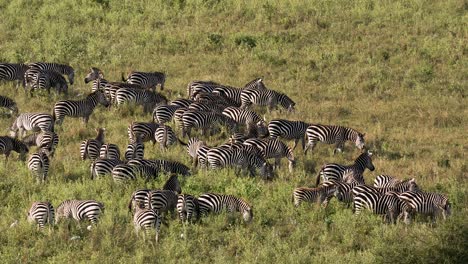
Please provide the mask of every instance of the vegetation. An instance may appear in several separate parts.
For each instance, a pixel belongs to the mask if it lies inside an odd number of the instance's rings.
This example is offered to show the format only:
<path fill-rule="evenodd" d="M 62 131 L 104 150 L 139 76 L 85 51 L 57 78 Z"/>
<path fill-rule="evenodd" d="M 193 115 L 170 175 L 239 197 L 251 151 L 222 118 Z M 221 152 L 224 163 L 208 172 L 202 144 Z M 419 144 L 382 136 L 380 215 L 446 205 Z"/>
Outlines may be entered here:
<path fill-rule="evenodd" d="M 278 112 L 265 113 L 268 120 L 279 117 L 317 123 L 346 125 L 365 132 L 368 145 L 374 152 L 375 172 L 365 174 L 368 183 L 378 174 L 388 174 L 403 178 L 414 177 L 423 189 L 447 194 L 453 206 L 451 218 L 432 225 L 422 218 L 408 226 L 383 224 L 379 217 L 369 214 L 354 216 L 351 210 L 333 200 L 327 209 L 307 204 L 293 209 L 291 194 L 295 186 L 312 186 L 320 166 L 328 162 L 351 164 L 359 150 L 348 144 L 343 154 L 334 155 L 332 146 L 321 144 L 306 158 L 297 148 L 298 166 L 294 173 L 289 173 L 284 162 L 275 181 L 265 182 L 258 178 L 236 177 L 232 170 L 197 172 L 181 181 L 184 192 L 196 195 L 209 191 L 238 195 L 254 205 L 254 220 L 246 225 L 237 216 L 221 215 L 205 217 L 201 223 L 184 227 L 176 220 L 171 219 L 162 227 L 159 244 L 145 242 L 134 234 L 132 219 L 126 208 L 131 192 L 140 187 L 160 188 L 168 175 L 150 183 L 136 182 L 123 186 L 115 185 L 110 178 L 90 180 L 89 163 L 79 160 L 79 145 L 81 140 L 94 137 L 94 127 L 106 127 L 106 141 L 125 147 L 127 143 L 126 127 L 132 120 L 151 120 L 140 108 L 106 109 L 98 106 L 86 128 L 79 120 L 67 117 L 59 130 L 60 143 L 52 164 L 48 184 L 38 185 L 14 153 L 6 165 L 0 166 L 0 260 L 5 263 L 49 262 L 54 263 L 164 262 L 177 263 L 197 262 L 288 263 L 466 263 L 468 239 L 467 126 L 467 2 L 463 0 L 437 1 L 318 1 L 314 0 L 264 1 L 203 0 L 113 1 L 104 0 L 60 1 L 35 1 L 14 0 L 0 2 L 0 62 L 52 61 L 71 64 L 76 70 L 76 80 L 69 97 L 82 97 L 92 89 L 82 80 L 92 66 L 100 68 L 108 80 L 120 80 L 121 73 L 132 69 L 167 72 L 166 94 L 169 98 L 184 97 L 187 83 L 193 80 L 212 80 L 239 87 L 256 77 L 262 76 L 268 87 L 288 94 L 297 104 L 295 113 Z M 70 221 L 41 232 L 26 221 L 27 211 L 33 201 L 49 199 L 55 207 L 63 200 L 72 198 L 102 200 L 106 208 L 101 223 L 91 231 Z M 62 98 L 58 95 L 29 97 L 11 83 L 0 83 L 1 94 L 14 98 L 21 111 L 51 112 L 54 102 Z M 179 145 L 164 153 L 149 144 L 146 148 L 146 157 L 174 159 L 189 164 L 189 159 L 184 148 Z M 3 114 L 0 123 L 5 135 L 13 119 Z M 208 139 L 213 145 L 226 140 L 225 133 Z M 19 224 L 9 228 L 16 219 Z"/>

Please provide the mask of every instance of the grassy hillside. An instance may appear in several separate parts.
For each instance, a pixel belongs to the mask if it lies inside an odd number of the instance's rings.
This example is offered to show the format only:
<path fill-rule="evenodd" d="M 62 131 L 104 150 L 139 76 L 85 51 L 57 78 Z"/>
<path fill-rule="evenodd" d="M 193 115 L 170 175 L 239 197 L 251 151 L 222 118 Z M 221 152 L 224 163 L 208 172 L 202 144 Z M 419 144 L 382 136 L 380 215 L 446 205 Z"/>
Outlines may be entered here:
<path fill-rule="evenodd" d="M 315 123 L 347 125 L 366 133 L 366 140 L 373 151 L 376 171 L 364 174 L 368 183 L 380 174 L 388 174 L 403 178 L 414 177 L 423 189 L 447 194 L 453 206 L 451 219 L 432 225 L 421 219 L 408 226 L 383 224 L 380 218 L 369 214 L 354 217 L 351 210 L 334 200 L 326 210 L 310 204 L 294 209 L 290 199 L 294 186 L 313 186 L 319 167 L 328 162 L 351 164 L 360 152 L 348 143 L 343 154 L 333 155 L 332 146 L 321 144 L 306 158 L 297 148 L 298 166 L 294 173 L 288 173 L 285 162 L 274 182 L 265 182 L 259 179 L 235 176 L 232 170 L 197 172 L 182 181 L 184 192 L 197 195 L 211 191 L 241 196 L 254 206 L 254 220 L 248 225 L 229 215 L 209 216 L 199 224 L 184 227 L 174 219 L 162 227 L 159 245 L 146 244 L 133 233 L 132 217 L 126 209 L 131 193 L 139 187 L 161 188 L 167 176 L 150 183 L 136 182 L 123 186 L 115 185 L 111 179 L 90 180 L 89 162 L 79 161 L 79 144 L 83 139 L 94 137 L 94 128 L 102 126 L 107 128 L 106 140 L 123 148 L 127 145 L 127 126 L 132 120 L 145 121 L 151 119 L 140 108 L 108 109 L 98 107 L 86 127 L 78 120 L 67 118 L 59 130 L 60 144 L 50 170 L 49 183 L 38 186 L 14 153 L 8 164 L 0 166 L 0 258 L 3 263 L 34 262 L 69 263 L 150 262 L 185 263 L 189 262 L 294 263 L 462 263 L 467 261 L 468 229 L 468 168 L 466 163 L 467 139 L 467 16 L 468 2 L 459 0 L 441 1 L 245 1 L 190 0 L 126 1 L 29 1 L 14 0 L 0 2 L 0 62 L 52 61 L 68 63 L 76 69 L 76 82 L 69 97 L 82 97 L 92 89 L 82 81 L 91 66 L 101 68 L 107 80 L 120 80 L 120 75 L 131 70 L 164 71 L 167 75 L 165 95 L 172 99 L 186 96 L 186 84 L 193 80 L 212 80 L 238 87 L 261 75 L 268 87 L 288 94 L 297 104 L 295 113 L 259 111 L 269 120 L 278 117 Z M 49 199 L 56 208 L 62 200 L 73 198 L 101 200 L 107 208 L 101 222 L 93 232 L 64 223 L 49 231 L 39 232 L 25 220 L 32 201 Z M 51 112 L 54 102 L 62 98 L 56 95 L 28 98 L 11 83 L 0 83 L 1 94 L 14 98 L 21 112 Z M 165 153 L 147 143 L 145 157 L 173 159 L 190 164 L 185 149 L 178 145 Z M 0 123 L 5 135 L 13 119 L 3 115 Z M 207 140 L 214 145 L 226 140 L 226 135 L 217 135 Z M 9 226 L 16 220 L 20 220 L 15 228 Z"/>

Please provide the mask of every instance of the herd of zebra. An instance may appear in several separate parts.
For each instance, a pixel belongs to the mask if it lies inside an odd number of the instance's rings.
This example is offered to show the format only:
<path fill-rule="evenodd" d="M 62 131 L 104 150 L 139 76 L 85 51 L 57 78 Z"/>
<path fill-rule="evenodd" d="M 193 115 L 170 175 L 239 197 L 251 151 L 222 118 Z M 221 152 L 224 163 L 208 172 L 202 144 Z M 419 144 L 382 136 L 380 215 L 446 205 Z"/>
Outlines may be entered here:
<path fill-rule="evenodd" d="M 90 170 L 92 179 L 110 174 L 115 182 L 120 183 L 141 178 L 149 180 L 163 174 L 172 175 L 161 190 L 137 190 L 132 194 L 129 209 L 134 212 L 134 223 L 137 230 L 141 228 L 156 228 L 158 235 L 162 214 L 177 209 L 182 221 L 191 221 L 209 212 L 236 211 L 241 213 L 245 221 L 250 221 L 253 216 L 252 207 L 242 199 L 230 195 L 207 193 L 197 197 L 187 194 L 183 194 L 176 175 L 189 176 L 192 170 L 181 162 L 165 160 L 144 159 L 145 142 L 158 142 L 164 150 L 176 143 L 184 146 L 192 160 L 192 166 L 205 169 L 234 168 L 236 172 L 256 176 L 258 171 L 263 180 L 273 180 L 284 157 L 289 163 L 288 170 L 293 173 L 296 163 L 294 152 L 300 140 L 304 156 L 319 143 L 335 144 L 334 153 L 343 151 L 345 141 L 351 141 L 362 152 L 352 165 L 330 163 L 322 167 L 316 181 L 317 188 L 298 187 L 293 192 L 293 200 L 296 207 L 303 201 L 316 202 L 326 206 L 333 196 L 341 202 L 352 204 L 356 214 L 366 208 L 392 222 L 402 218 L 407 223 L 412 215 L 416 213 L 445 216 L 450 214 L 450 203 L 445 195 L 421 191 L 414 179 L 401 180 L 385 175 L 377 176 L 373 187 L 365 184 L 363 174 L 366 168 L 373 171 L 372 154 L 365 146 L 364 134 L 348 127 L 316 124 L 282 119 L 267 120 L 255 112 L 252 106 L 266 107 L 271 111 L 279 108 L 288 112 L 295 112 L 295 102 L 285 94 L 268 88 L 261 77 L 254 79 L 241 88 L 224 85 L 211 81 L 192 81 L 187 86 L 187 98 L 177 98 L 171 101 L 155 90 L 158 85 L 163 91 L 166 75 L 160 72 L 132 72 L 120 82 L 105 81 L 103 72 L 93 66 L 84 79 L 85 83 L 92 82 L 91 92 L 83 100 L 61 100 L 55 103 L 52 113 L 19 113 L 16 103 L 8 97 L 0 96 L 0 106 L 8 109 L 16 117 L 10 128 L 10 135 L 0 137 L 0 151 L 8 158 L 11 151 L 18 152 L 21 160 L 25 160 L 31 146 L 38 146 L 37 151 L 29 155 L 27 166 L 42 184 L 47 181 L 48 168 L 60 139 L 54 127 L 62 125 L 65 117 L 81 117 L 86 124 L 94 110 L 99 104 L 105 107 L 118 107 L 123 104 L 142 106 L 145 113 L 153 113 L 151 122 L 132 122 L 128 127 L 129 142 L 122 160 L 118 145 L 105 142 L 105 128 L 98 128 L 96 138 L 84 140 L 80 146 L 81 160 L 91 160 Z M 55 89 L 58 94 L 67 94 L 68 86 L 74 83 L 75 72 L 73 68 L 63 64 L 39 62 L 26 64 L 0 63 L 0 80 L 15 81 L 29 91 Z M 56 218 L 70 217 L 77 220 L 88 219 L 94 224 L 105 207 L 102 203 L 92 200 L 67 200 L 58 206 Z M 34 202 L 29 212 L 29 219 L 38 223 L 41 228 L 47 223 L 54 223 L 54 209 L 50 202 Z M 224 127 L 231 135 L 223 145 L 210 146 L 202 139 L 192 136 L 192 129 L 200 129 L 202 138 L 221 132 Z M 172 121 L 180 128 L 181 140 L 173 128 L 166 124 Z M 295 141 L 291 148 L 280 139 Z M 25 135 L 25 131 L 33 131 L 31 135 Z M 273 166 L 268 159 L 276 159 Z"/>

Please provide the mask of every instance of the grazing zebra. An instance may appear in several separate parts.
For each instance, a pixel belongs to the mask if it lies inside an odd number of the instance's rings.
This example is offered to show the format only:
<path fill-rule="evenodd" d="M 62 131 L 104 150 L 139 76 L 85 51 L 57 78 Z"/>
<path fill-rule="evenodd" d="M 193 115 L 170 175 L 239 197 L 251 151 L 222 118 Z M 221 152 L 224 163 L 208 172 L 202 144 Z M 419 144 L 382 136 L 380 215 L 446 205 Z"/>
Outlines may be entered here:
<path fill-rule="evenodd" d="M 139 177 L 143 177 L 146 181 L 158 177 L 160 170 L 152 166 L 147 165 L 133 164 L 118 164 L 113 168 L 111 173 L 113 178 L 114 182 L 119 183 L 123 183 L 130 180 L 135 180 Z"/>
<path fill-rule="evenodd" d="M 197 101 L 189 105 L 188 109 L 193 110 L 199 111 L 212 112 L 221 113 L 226 107 L 227 106 L 223 104 L 215 101 L 216 102 L 203 102 Z"/>
<path fill-rule="evenodd" d="M 177 109 L 174 114 L 173 118 L 174 122 L 177 126 L 177 127 L 181 129 L 183 128 L 183 124 L 182 119 L 185 112 L 189 110 L 188 109 L 187 107 L 182 107 L 178 109 Z"/>
<path fill-rule="evenodd" d="M 160 72 L 132 72 L 128 75 L 126 80 L 122 77 L 123 81 L 131 84 L 135 84 L 141 86 L 145 88 L 149 88 L 153 90 L 155 90 L 158 84 L 160 85 L 161 90 L 164 90 L 164 85 L 166 77 L 164 73 Z"/>
<path fill-rule="evenodd" d="M 44 183 L 47 179 L 49 167 L 49 160 L 48 153 L 44 150 L 40 149 L 39 151 L 29 156 L 28 163 L 27 162 L 28 168 L 32 174 L 37 180 L 37 182 L 42 183 Z"/>
<path fill-rule="evenodd" d="M 444 220 L 451 214 L 451 205 L 446 195 L 437 193 L 432 193 L 416 190 L 414 191 L 410 191 L 399 194 L 399 198 L 404 201 L 412 208 L 414 212 L 426 215 L 430 215 L 434 222 L 437 215 L 441 214 Z"/>
<path fill-rule="evenodd" d="M 348 183 L 339 181 L 337 181 L 331 180 L 333 181 L 325 182 L 324 185 L 328 183 L 334 184 L 336 188 L 336 190 L 334 194 L 338 201 L 349 205 L 354 202 L 353 201 L 354 196 L 353 191 L 355 187 L 359 185 L 359 183 L 357 182 Z"/>
<path fill-rule="evenodd" d="M 59 101 L 54 105 L 53 116 L 54 119 L 57 124 L 61 125 L 65 116 L 76 117 L 82 117 L 86 125 L 88 123 L 89 117 L 92 113 L 97 105 L 100 104 L 106 107 L 109 107 L 109 102 L 103 93 L 99 90 L 98 90 L 88 95 L 85 99 L 76 101 L 70 100 L 63 100 Z"/>
<path fill-rule="evenodd" d="M 241 213 L 245 222 L 249 222 L 253 217 L 253 210 L 251 206 L 247 202 L 240 198 L 231 195 L 227 195 L 212 193 L 206 193 L 199 196 L 198 199 L 200 215 L 205 215 L 211 212 L 215 213 L 219 213 L 224 210 L 230 213 L 237 212 Z"/>
<path fill-rule="evenodd" d="M 236 107 L 242 106 L 241 105 L 241 95 L 242 89 L 226 86 L 216 87 L 212 92 L 214 94 L 220 96 L 226 99 L 230 102 Z"/>
<path fill-rule="evenodd" d="M 24 75 L 27 70 L 28 70 L 29 66 L 25 64 L 5 63 L 0 63 L 0 80 L 11 81 L 17 81 L 17 89 L 21 82 L 22 83 L 24 87 Z"/>
<path fill-rule="evenodd" d="M 266 127 L 266 123 L 264 119 L 260 118 L 260 116 L 255 112 L 250 110 L 238 108 L 236 107 L 228 107 L 223 110 L 222 114 L 234 120 L 235 121 L 240 124 L 245 124 L 247 127 L 252 126 L 258 126 L 260 131 L 261 127 L 265 128 Z"/>
<path fill-rule="evenodd" d="M 177 208 L 178 214 L 179 212 L 179 217 L 182 222 L 190 222 L 195 221 L 198 219 L 199 215 L 199 208 L 198 199 L 195 197 L 191 195 L 187 194 L 180 194 L 178 197 Z"/>
<path fill-rule="evenodd" d="M 143 142 L 142 141 L 141 136 L 137 136 L 139 137 L 136 137 L 136 141 L 134 142 L 129 143 L 126 149 L 125 154 L 124 156 L 126 161 L 128 161 L 134 159 L 144 159 L 144 153 L 145 147 Z"/>
<path fill-rule="evenodd" d="M 183 98 L 179 98 L 175 100 L 174 100 L 169 103 L 169 105 L 173 106 L 186 107 L 187 107 L 194 102 L 195 102 L 194 100 Z"/>
<path fill-rule="evenodd" d="M 133 221 L 135 227 L 135 231 L 138 236 L 140 229 L 144 229 L 144 240 L 146 240 L 146 236 L 153 227 L 156 231 L 155 240 L 157 243 L 159 240 L 159 235 L 161 223 L 161 218 L 156 211 L 152 209 L 145 209 L 142 203 L 138 203 L 136 207 L 135 206 L 135 211 Z"/>
<path fill-rule="evenodd" d="M 132 159 L 134 160 L 130 160 L 127 164 L 132 165 L 145 165 L 153 167 L 157 169 L 162 172 L 173 174 L 179 174 L 183 176 L 189 176 L 191 173 L 189 168 L 183 164 L 179 162 L 174 161 L 162 160 L 156 160 L 136 159 Z"/>
<path fill-rule="evenodd" d="M 6 158 L 6 161 L 8 161 L 9 156 L 12 150 L 18 153 L 19 153 L 19 158 L 21 161 L 25 161 L 26 157 L 26 153 L 30 152 L 29 151 L 27 145 L 17 139 L 6 136 L 0 136 L 0 154 L 4 154 Z"/>
<path fill-rule="evenodd" d="M 317 177 L 316 182 L 317 187 L 320 182 L 320 177 L 325 181 L 335 180 L 340 182 L 343 178 L 345 171 L 349 169 L 354 171 L 354 173 L 358 175 L 362 175 L 365 169 L 367 168 L 373 172 L 375 168 L 372 162 L 372 153 L 367 151 L 361 154 L 355 161 L 353 165 L 347 165 L 347 166 L 334 163 L 330 163 L 323 166 L 320 171 Z"/>
<path fill-rule="evenodd" d="M 150 198 L 150 192 L 153 190 L 147 189 L 138 189 L 132 193 L 128 206 L 129 213 L 130 212 L 134 212 L 139 203 L 143 203 L 145 209 L 146 208 L 151 208 L 150 201 L 149 196 Z"/>
<path fill-rule="evenodd" d="M 105 135 L 104 137 L 105 128 L 97 128 L 99 129 L 95 129 L 97 136 L 93 139 L 89 139 L 82 141 L 81 145 L 80 146 L 80 156 L 82 160 L 85 160 L 89 158 L 92 161 L 100 157 L 100 153 L 101 147 L 104 143 L 104 141 Z"/>
<path fill-rule="evenodd" d="M 392 187 L 402 182 L 401 180 L 396 178 L 392 176 L 386 175 L 378 175 L 374 181 L 374 187 L 380 187 L 378 188 L 388 187 Z"/>
<path fill-rule="evenodd" d="M 154 209 L 158 214 L 162 214 L 166 212 L 173 212 L 176 208 L 177 207 L 178 195 L 177 193 L 171 190 L 152 190 L 149 194 L 149 198 L 151 209 Z"/>
<path fill-rule="evenodd" d="M 95 179 L 99 177 L 102 177 L 109 174 L 112 174 L 112 170 L 118 165 L 122 164 L 124 163 L 120 160 L 116 159 L 97 159 L 91 164 L 90 168 L 91 172 L 91 179 Z"/>
<path fill-rule="evenodd" d="M 156 107 L 153 111 L 153 122 L 160 123 L 158 124 L 163 124 L 170 121 L 173 117 L 176 110 L 182 107 L 178 105 L 161 105 Z"/>
<path fill-rule="evenodd" d="M 25 90 L 25 92 L 28 87 L 32 87 L 32 85 L 36 82 L 37 78 L 41 71 L 41 69 L 35 68 L 29 68 L 24 72 L 23 83 L 23 87 Z"/>
<path fill-rule="evenodd" d="M 136 138 L 139 136 L 142 142 L 152 141 L 154 146 L 156 142 L 154 135 L 156 131 L 159 126 L 159 124 L 151 122 L 148 123 L 144 122 L 132 122 L 128 127 L 128 129 L 127 129 L 130 142 L 136 142 Z"/>
<path fill-rule="evenodd" d="M 326 207 L 333 196 L 336 190 L 336 186 L 334 184 L 326 186 L 320 186 L 316 188 L 298 187 L 293 190 L 292 199 L 295 207 L 299 206 L 301 202 L 313 202 L 317 203 Z"/>
<path fill-rule="evenodd" d="M 212 93 L 214 89 L 222 85 L 212 81 L 193 81 L 188 84 L 187 89 L 187 95 L 189 99 L 194 99 L 196 95 L 200 92 L 205 92 Z"/>
<path fill-rule="evenodd" d="M 22 139 L 23 143 L 24 143 L 29 146 L 36 146 L 47 151 L 48 152 L 50 157 L 53 157 L 56 148 L 59 142 L 59 138 L 57 134 L 55 132 L 45 131 L 47 132 L 34 133 Z"/>
<path fill-rule="evenodd" d="M 67 94 L 68 92 L 68 87 L 67 83 L 65 79 L 60 73 L 53 71 L 44 70 L 40 70 L 37 75 L 34 83 L 33 83 L 31 87 L 30 94 L 33 95 L 33 91 L 35 90 L 42 89 L 47 90 L 48 93 L 50 93 L 50 88 L 53 87 L 57 90 L 58 93 L 62 93 Z"/>
<path fill-rule="evenodd" d="M 156 142 L 160 143 L 160 147 L 162 150 L 166 150 L 168 146 L 174 145 L 174 144 L 178 142 L 181 143 L 181 141 L 176 135 L 172 128 L 169 126 L 164 125 L 160 125 L 156 130 L 154 136 Z"/>
<path fill-rule="evenodd" d="M 72 218 L 77 221 L 88 220 L 93 224 L 97 224 L 98 220 L 104 209 L 104 204 L 100 202 L 93 200 L 65 200 L 57 207 L 56 212 L 56 224 L 63 218 Z"/>
<path fill-rule="evenodd" d="M 411 191 L 419 191 L 419 187 L 418 186 L 413 177 L 413 179 L 406 180 L 395 185 L 390 187 L 377 187 L 365 185 L 362 184 L 354 187 L 353 190 L 353 194 L 355 195 L 361 192 L 374 192 L 382 194 L 384 194 L 388 192 L 394 192 L 399 194 Z"/>
<path fill-rule="evenodd" d="M 34 69 L 53 71 L 57 72 L 61 74 L 67 75 L 70 84 L 73 85 L 74 81 L 74 70 L 71 66 L 62 64 L 55 63 L 37 62 L 35 63 L 31 63 L 27 65 L 31 68 Z"/>
<path fill-rule="evenodd" d="M 223 109 L 230 106 L 237 106 L 238 104 L 234 101 L 229 98 L 217 94 L 204 92 L 199 92 L 193 99 L 197 102 L 208 104 L 215 104 L 219 107 Z"/>
<path fill-rule="evenodd" d="M 104 159 L 113 159 L 120 160 L 120 150 L 118 146 L 117 145 L 108 143 L 109 144 L 103 144 L 100 149 L 100 151 L 99 158 Z"/>
<path fill-rule="evenodd" d="M 207 154 L 207 159 L 210 169 L 217 169 L 225 167 L 230 167 L 234 166 L 237 170 L 239 166 L 241 170 L 247 170 L 250 172 L 250 176 L 255 176 L 255 168 L 259 169 L 261 176 L 265 179 L 271 179 L 273 175 L 271 165 L 260 155 L 262 154 L 256 152 L 251 149 L 245 148 L 218 147 L 210 149 Z M 238 171 L 235 172 L 238 174 Z"/>
<path fill-rule="evenodd" d="M 17 137 L 19 131 L 19 136 L 20 138 L 24 137 L 25 130 L 32 131 L 44 131 L 42 132 L 50 131 L 54 131 L 54 120 L 52 116 L 48 114 L 42 113 L 23 113 L 18 116 L 12 124 L 10 128 L 10 136 Z"/>
<path fill-rule="evenodd" d="M 276 139 L 266 138 L 268 139 L 260 139 L 254 138 L 252 139 L 248 139 L 242 143 L 245 145 L 256 146 L 261 152 L 261 153 L 265 159 L 275 158 L 275 166 L 278 167 L 280 166 L 280 159 L 284 157 L 288 158 L 289 164 L 288 168 L 290 172 L 292 172 L 296 162 L 294 156 L 292 149 L 280 140 Z"/>
<path fill-rule="evenodd" d="M 389 222 L 394 223 L 400 215 L 404 211 L 406 206 L 404 202 L 398 198 L 397 194 L 393 192 L 382 194 L 374 192 L 366 192 L 364 191 L 354 195 L 354 210 L 355 214 L 360 214 L 361 211 L 366 208 L 376 214 L 385 215 L 385 219 Z"/>
<path fill-rule="evenodd" d="M 0 107 L 3 107 L 9 109 L 11 113 L 12 114 L 16 115 L 18 112 L 17 103 L 10 98 L 5 96 L 0 95 Z"/>
<path fill-rule="evenodd" d="M 351 128 L 340 126 L 330 126 L 317 124 L 309 126 L 306 131 L 306 135 L 308 139 L 308 142 L 304 150 L 304 154 L 306 154 L 309 148 L 314 149 L 317 142 L 321 141 L 327 144 L 335 144 L 334 155 L 337 151 L 341 152 L 347 140 L 354 142 L 357 148 L 361 150 L 364 148 L 365 144 L 364 138 L 365 134 L 359 132 Z"/>
<path fill-rule="evenodd" d="M 189 110 L 185 111 L 182 117 L 182 136 L 188 135 L 189 139 L 191 135 L 191 131 L 192 127 L 202 128 L 202 135 L 206 134 L 209 128 L 213 129 L 216 124 L 227 126 L 233 133 L 237 128 L 237 123 L 232 119 L 228 117 L 218 113 L 210 112 L 203 112 L 197 111 Z"/>
<path fill-rule="evenodd" d="M 268 125 L 268 133 L 271 138 L 283 138 L 289 140 L 294 139 L 294 143 L 293 150 L 295 149 L 300 139 L 301 140 L 303 150 L 305 147 L 305 138 L 306 130 L 311 125 L 302 121 L 293 121 L 281 119 L 275 119 L 270 121 Z"/>
<path fill-rule="evenodd" d="M 263 89 L 265 90 L 253 89 L 244 89 L 241 94 L 241 99 L 242 103 L 241 108 L 246 108 L 253 104 L 263 106 L 267 106 L 270 111 L 277 107 L 278 104 L 282 106 L 285 109 L 290 112 L 294 111 L 295 102 L 286 95 L 273 90 Z"/>
<path fill-rule="evenodd" d="M 203 156 L 203 152 L 199 152 L 200 149 L 204 147 L 208 149 L 205 142 L 200 140 L 197 138 L 190 138 L 187 143 L 186 147 L 188 153 L 192 160 L 193 167 L 197 167 L 198 162 L 202 159 L 204 163 L 205 166 L 206 164 L 206 155 Z M 200 157 L 200 154 L 202 154 L 202 157 Z"/>
<path fill-rule="evenodd" d="M 178 175 L 174 174 L 169 177 L 169 178 L 164 184 L 162 189 L 172 191 L 178 194 L 180 194 L 182 191 L 182 187 L 181 189 L 180 183 L 178 179 Z"/>
<path fill-rule="evenodd" d="M 127 88 L 121 88 L 116 91 L 115 98 L 117 105 L 121 105 L 125 103 L 134 103 L 138 105 L 143 105 L 144 112 L 147 113 L 154 109 L 154 107 L 160 104 L 167 104 L 168 101 L 167 98 L 162 95 L 152 91 Z"/>
<path fill-rule="evenodd" d="M 52 205 L 49 201 L 44 201 L 46 202 L 34 202 L 28 212 L 28 216 L 27 218 L 28 222 L 33 223 L 37 223 L 38 227 L 42 230 L 44 228 L 45 224 L 53 225 L 54 223 L 54 209 Z"/>

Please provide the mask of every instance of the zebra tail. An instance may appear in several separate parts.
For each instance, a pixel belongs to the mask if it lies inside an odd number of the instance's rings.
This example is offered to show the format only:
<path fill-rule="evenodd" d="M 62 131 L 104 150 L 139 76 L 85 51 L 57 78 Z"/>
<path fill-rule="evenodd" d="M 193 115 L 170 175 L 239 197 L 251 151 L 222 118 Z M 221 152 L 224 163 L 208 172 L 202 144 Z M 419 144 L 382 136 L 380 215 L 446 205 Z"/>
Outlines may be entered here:
<path fill-rule="evenodd" d="M 85 146 L 84 147 L 84 151 L 82 159 L 84 160 L 89 157 L 88 152 L 89 140 L 86 140 Z"/>
<path fill-rule="evenodd" d="M 167 146 L 167 138 L 168 130 L 167 126 L 164 126 L 163 141 L 162 139 L 163 145 L 163 146 L 166 150 Z"/>
<path fill-rule="evenodd" d="M 94 180 L 96 178 L 95 167 L 96 162 L 94 161 L 91 166 L 91 180 Z"/>

